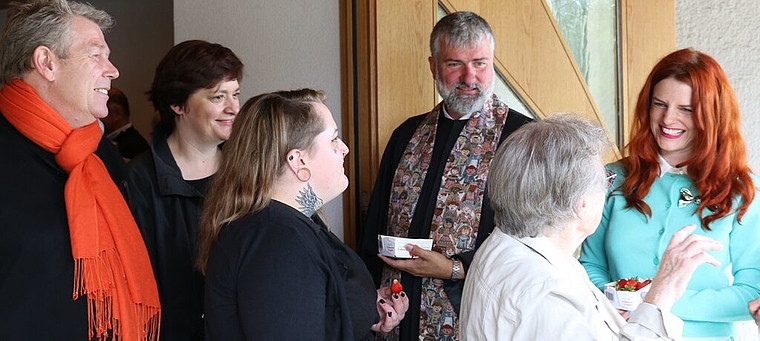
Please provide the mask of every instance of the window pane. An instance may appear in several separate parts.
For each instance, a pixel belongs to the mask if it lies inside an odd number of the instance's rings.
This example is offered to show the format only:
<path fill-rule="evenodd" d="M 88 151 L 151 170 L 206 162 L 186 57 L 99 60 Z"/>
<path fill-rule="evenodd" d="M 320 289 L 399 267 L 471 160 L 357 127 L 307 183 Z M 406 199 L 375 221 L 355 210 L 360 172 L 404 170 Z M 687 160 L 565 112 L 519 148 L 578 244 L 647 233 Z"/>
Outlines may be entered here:
<path fill-rule="evenodd" d="M 596 104 L 610 132 L 618 143 L 621 139 L 619 131 L 619 123 L 621 115 L 619 111 L 618 63 L 617 50 L 617 5 L 615 0 L 546 0 L 572 53 L 581 73 L 584 77 Z"/>
<path fill-rule="evenodd" d="M 524 103 L 524 102 L 511 88 L 504 77 L 497 70 L 496 75 L 496 80 L 495 84 L 494 91 L 501 100 L 508 105 L 508 107 L 517 111 L 527 116 L 537 119 L 533 111 L 528 108 Z"/>

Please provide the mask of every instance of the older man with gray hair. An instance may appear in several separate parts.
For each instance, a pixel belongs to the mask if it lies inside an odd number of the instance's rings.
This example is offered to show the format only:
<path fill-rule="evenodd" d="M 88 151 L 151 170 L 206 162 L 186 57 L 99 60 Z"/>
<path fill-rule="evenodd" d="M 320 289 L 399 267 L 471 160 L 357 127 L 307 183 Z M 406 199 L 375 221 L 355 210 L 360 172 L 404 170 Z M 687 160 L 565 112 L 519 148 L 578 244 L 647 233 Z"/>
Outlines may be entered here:
<path fill-rule="evenodd" d="M 488 180 L 488 171 L 495 149 L 505 137 L 531 119 L 510 108 L 493 93 L 496 76 L 493 64 L 495 42 L 491 27 L 483 18 L 473 12 L 455 12 L 444 17 L 435 26 L 430 37 L 429 67 L 442 101 L 430 112 L 409 118 L 394 131 L 385 150 L 369 205 L 360 253 L 375 279 L 377 285 L 390 283 L 391 279 L 400 279 L 410 296 L 410 308 L 398 331 L 385 336 L 387 340 L 456 339 L 459 331 L 458 316 L 462 286 L 467 276 L 467 269 L 476 249 L 493 228 L 493 211 L 489 208 L 485 187 Z M 395 259 L 377 255 L 377 234 L 400 237 L 433 239 L 432 251 L 410 246 L 415 259 Z"/>
<path fill-rule="evenodd" d="M 107 116 L 108 89 L 120 73 L 109 60 L 110 51 L 102 33 L 113 24 L 108 14 L 87 4 L 62 0 L 33 0 L 28 2 L 10 4 L 6 25 L 0 38 L 0 131 L 0 159 L 5 160 L 0 172 L 0 291 L 5 293 L 0 311 L 0 340 L 157 340 L 160 310 L 157 290 L 146 248 L 123 195 L 126 173 L 123 162 L 117 151 L 102 135 L 97 119 Z"/>

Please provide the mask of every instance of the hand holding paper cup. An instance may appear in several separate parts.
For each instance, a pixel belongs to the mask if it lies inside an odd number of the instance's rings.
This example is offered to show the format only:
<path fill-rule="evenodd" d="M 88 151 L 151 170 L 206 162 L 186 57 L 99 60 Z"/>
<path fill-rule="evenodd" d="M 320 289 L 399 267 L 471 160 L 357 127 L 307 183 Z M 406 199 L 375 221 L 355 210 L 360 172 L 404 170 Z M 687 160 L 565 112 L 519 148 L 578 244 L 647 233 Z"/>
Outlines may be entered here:
<path fill-rule="evenodd" d="M 406 244 L 413 244 L 428 251 L 432 249 L 432 239 L 425 239 L 405 238 L 382 235 L 378 235 L 378 250 L 381 255 L 396 258 L 414 258 L 406 248 Z"/>

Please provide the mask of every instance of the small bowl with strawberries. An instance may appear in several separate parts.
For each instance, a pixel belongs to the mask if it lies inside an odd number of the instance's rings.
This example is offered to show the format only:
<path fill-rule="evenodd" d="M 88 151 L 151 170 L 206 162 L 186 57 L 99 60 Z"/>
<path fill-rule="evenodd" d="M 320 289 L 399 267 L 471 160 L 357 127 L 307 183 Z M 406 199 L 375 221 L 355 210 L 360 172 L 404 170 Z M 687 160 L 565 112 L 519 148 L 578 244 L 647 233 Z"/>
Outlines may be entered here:
<path fill-rule="evenodd" d="M 623 310 L 631 311 L 635 310 L 642 301 L 644 297 L 648 292 L 651 285 L 651 279 L 635 277 L 625 278 L 605 284 L 604 289 L 605 296 L 607 297 L 615 308 Z"/>

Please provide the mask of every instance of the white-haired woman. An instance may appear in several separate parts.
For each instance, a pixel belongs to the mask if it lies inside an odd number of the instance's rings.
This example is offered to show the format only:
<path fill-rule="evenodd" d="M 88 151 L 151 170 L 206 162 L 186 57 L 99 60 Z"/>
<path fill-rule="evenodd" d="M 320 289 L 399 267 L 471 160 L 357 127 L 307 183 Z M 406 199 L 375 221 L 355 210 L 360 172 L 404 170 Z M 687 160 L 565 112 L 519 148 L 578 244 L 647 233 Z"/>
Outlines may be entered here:
<path fill-rule="evenodd" d="M 703 236 L 690 234 L 696 226 L 687 226 L 674 235 L 665 252 L 649 293 L 627 323 L 600 291 L 590 281 L 583 268 L 573 255 L 585 238 L 595 230 L 601 218 L 608 181 L 602 158 L 608 144 L 604 130 L 593 122 L 568 114 L 560 114 L 525 126 L 511 135 L 498 150 L 490 171 L 488 189 L 497 227 L 479 249 L 469 270 L 463 294 L 462 327 L 462 340 L 651 340 L 679 338 L 683 322 L 669 312 L 671 306 L 682 293 L 694 269 L 705 262 L 715 264 L 716 260 L 704 251 L 720 249 L 720 243 Z"/>

